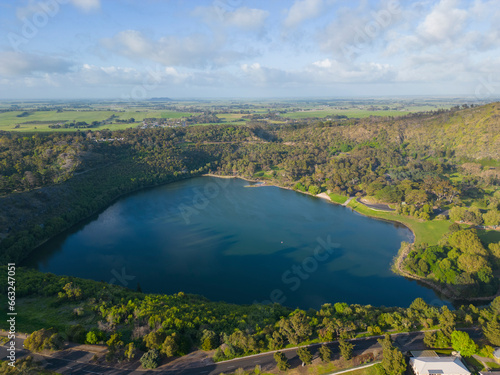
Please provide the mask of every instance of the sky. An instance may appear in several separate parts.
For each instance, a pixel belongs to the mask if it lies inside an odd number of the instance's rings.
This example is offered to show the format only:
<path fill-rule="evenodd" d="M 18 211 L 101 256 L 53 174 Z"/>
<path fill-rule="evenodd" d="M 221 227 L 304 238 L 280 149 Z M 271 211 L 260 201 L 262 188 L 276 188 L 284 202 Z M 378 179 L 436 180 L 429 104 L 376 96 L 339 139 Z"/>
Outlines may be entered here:
<path fill-rule="evenodd" d="M 350 0 L 60 0 L 0 0 L 0 99 L 54 99 L 105 98 L 139 100 L 154 97 L 187 98 L 268 98 L 442 95 L 463 96 L 484 100 L 500 94 L 500 0 Z"/>

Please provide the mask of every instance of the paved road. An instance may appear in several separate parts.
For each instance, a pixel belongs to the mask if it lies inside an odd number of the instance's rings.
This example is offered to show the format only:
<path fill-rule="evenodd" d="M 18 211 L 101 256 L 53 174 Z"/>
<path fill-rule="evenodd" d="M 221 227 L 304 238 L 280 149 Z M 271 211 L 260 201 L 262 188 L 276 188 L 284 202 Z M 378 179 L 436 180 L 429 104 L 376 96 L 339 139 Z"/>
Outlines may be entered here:
<path fill-rule="evenodd" d="M 263 370 L 269 370 L 275 367 L 273 353 L 268 353 L 205 366 L 197 368 L 175 369 L 159 369 L 152 371 L 148 371 L 132 369 L 118 369 L 89 363 L 92 353 L 70 349 L 55 353 L 52 357 L 41 358 L 45 368 L 55 371 L 64 375 L 87 375 L 91 374 L 124 375 L 217 375 L 223 372 L 228 373 L 233 372 L 240 367 L 251 371 L 257 364 L 261 365 Z M 424 332 L 411 332 L 392 335 L 395 345 L 405 352 L 411 350 L 421 350 L 426 348 L 423 342 Z M 379 336 L 350 340 L 355 346 L 354 351 L 359 352 L 370 349 L 381 349 L 377 341 Z M 283 350 L 293 368 L 301 365 L 295 349 Z M 29 353 L 22 348 L 24 340 L 17 339 L 17 359 Z M 474 340 L 481 337 L 481 329 L 465 329 Z M 328 344 L 333 354 L 339 353 L 338 343 L 334 342 Z M 6 359 L 8 349 L 3 345 L 0 349 L 0 359 Z M 311 351 L 316 355 L 320 344 L 311 347 Z"/>

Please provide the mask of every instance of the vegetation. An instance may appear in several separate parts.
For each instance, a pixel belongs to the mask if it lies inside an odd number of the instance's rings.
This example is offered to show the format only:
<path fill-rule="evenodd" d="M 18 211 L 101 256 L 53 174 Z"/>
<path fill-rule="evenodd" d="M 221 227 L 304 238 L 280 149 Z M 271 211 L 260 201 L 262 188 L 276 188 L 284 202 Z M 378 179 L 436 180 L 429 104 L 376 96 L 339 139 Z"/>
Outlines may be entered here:
<path fill-rule="evenodd" d="M 43 369 L 43 367 L 30 356 L 20 359 L 15 362 L 15 366 L 10 366 L 8 361 L 0 361 L 0 373 L 4 375 L 22 375 L 26 374 L 49 375 L 58 375 L 55 372 Z"/>
<path fill-rule="evenodd" d="M 386 335 L 385 339 L 378 341 L 382 345 L 383 351 L 383 359 L 381 364 L 377 366 L 380 374 L 393 375 L 401 375 L 405 372 L 407 364 L 403 355 L 399 349 L 393 346 L 391 341 L 390 336 Z"/>
<path fill-rule="evenodd" d="M 172 126 L 109 130 L 99 127 L 68 133 L 0 133 L 0 263 L 21 262 L 41 243 L 108 205 L 118 197 L 138 189 L 209 173 L 264 179 L 273 184 L 313 194 L 326 192 L 338 203 L 344 203 L 348 196 L 365 197 L 373 202 L 391 206 L 395 211 L 375 211 L 353 199 L 348 205 L 361 213 L 383 219 L 402 222 L 414 231 L 416 239 L 402 265 L 404 272 L 443 287 L 452 288 L 460 298 L 495 295 L 499 287 L 500 243 L 495 228 L 500 207 L 499 137 L 498 118 L 500 103 L 479 107 L 461 107 L 398 117 L 354 119 L 350 118 L 304 119 L 282 122 L 282 110 L 247 113 L 247 108 L 233 109 L 231 121 L 242 120 L 243 125 Z M 151 368 L 163 358 L 185 355 L 192 349 L 215 350 L 215 359 L 220 360 L 317 341 L 346 340 L 356 333 L 439 327 L 439 332 L 425 335 L 428 346 L 450 348 L 456 325 L 480 324 L 490 345 L 498 345 L 500 305 L 498 297 L 489 307 L 464 306 L 453 312 L 444 307 L 439 309 L 417 299 L 409 308 L 389 308 L 336 303 L 323 305 L 319 311 L 292 310 L 276 304 L 243 306 L 211 302 L 202 297 L 180 293 L 170 296 L 145 294 L 101 283 L 70 277 L 61 277 L 18 268 L 17 299 L 30 313 L 19 316 L 18 325 L 33 333 L 27 343 L 35 350 L 57 349 L 61 337 L 88 343 L 105 343 L 111 348 L 109 360 L 131 359 L 141 354 L 145 366 Z M 379 367 L 388 375 L 398 375 L 404 370 L 399 354 L 386 339 L 383 343 L 385 362 Z M 187 106 L 181 110 L 202 121 L 215 121 L 224 110 Z M 1 114 L 20 120 L 40 121 L 41 110 L 18 108 Z M 161 114 L 129 111 L 119 115 L 119 121 L 163 118 Z M 343 357 L 348 358 L 352 349 L 347 341 L 343 341 Z M 466 340 L 455 335 L 455 344 L 467 349 Z M 281 352 L 277 360 L 283 368 L 288 365 Z M 157 111 L 169 111 L 182 109 L 165 105 Z M 89 123 L 89 119 L 71 117 L 69 121 Z M 108 112 L 106 116 L 92 121 L 103 121 L 115 115 Z M 327 348 L 322 350 L 322 358 L 328 358 Z M 461 132 L 465 125 L 472 131 Z"/>
<path fill-rule="evenodd" d="M 62 349 L 64 346 L 64 341 L 61 335 L 52 329 L 42 329 L 34 332 L 26 339 L 24 344 L 26 349 L 35 352 L 39 352 L 44 350 L 48 350 L 53 351 Z"/>
<path fill-rule="evenodd" d="M 476 344 L 469 336 L 466 332 L 454 331 L 451 336 L 451 341 L 453 349 L 458 352 L 465 357 L 469 357 L 477 353 L 478 349 Z"/>
<path fill-rule="evenodd" d="M 144 353 L 152 351 L 144 360 L 157 359 L 182 356 L 197 348 L 205 350 L 215 350 L 214 359 L 219 360 L 252 354 L 315 342 L 340 340 L 341 352 L 346 360 L 352 352 L 352 345 L 343 338 L 370 331 L 375 335 L 392 330 L 405 331 L 438 327 L 439 332 L 426 334 L 426 341 L 430 347 L 448 348 L 452 345 L 453 335 L 457 326 L 481 325 L 491 345 L 497 345 L 500 296 L 488 307 L 463 306 L 454 311 L 430 306 L 421 299 L 415 300 L 409 308 L 364 306 L 341 303 L 323 305 L 320 310 L 291 310 L 278 304 L 241 306 L 219 302 L 211 302 L 202 297 L 180 293 L 171 296 L 144 294 L 114 285 L 71 277 L 62 277 L 21 268 L 17 268 L 18 306 L 24 306 L 25 301 L 31 301 L 37 306 L 45 306 L 44 313 L 58 318 L 59 326 L 55 329 L 42 329 L 49 325 L 44 315 L 28 314 L 16 323 L 20 331 L 36 330 L 24 343 L 32 350 L 53 350 L 61 347 L 62 338 L 82 343 L 105 344 L 109 347 L 108 361 L 129 360 L 142 357 Z M 79 299 L 69 299 L 58 294 L 69 284 L 82 290 Z M 327 346 L 319 348 L 321 357 L 325 361 L 332 355 Z M 0 323 L 1 328 L 7 328 L 4 323 Z M 308 355 L 304 352 L 304 363 Z"/>
<path fill-rule="evenodd" d="M 288 360 L 284 354 L 285 353 L 280 352 L 276 352 L 274 355 L 274 358 L 276 362 L 277 366 L 280 371 L 285 371 L 289 369 L 290 367 Z"/>

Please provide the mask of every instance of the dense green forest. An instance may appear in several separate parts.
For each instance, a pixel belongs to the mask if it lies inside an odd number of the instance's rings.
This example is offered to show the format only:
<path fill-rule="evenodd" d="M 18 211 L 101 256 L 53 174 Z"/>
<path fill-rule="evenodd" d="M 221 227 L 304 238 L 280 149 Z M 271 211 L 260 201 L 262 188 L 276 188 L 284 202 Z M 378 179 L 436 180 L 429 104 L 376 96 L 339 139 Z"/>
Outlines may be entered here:
<path fill-rule="evenodd" d="M 458 327 L 482 326 L 486 340 L 492 345 L 499 345 L 500 329 L 500 298 L 496 298 L 489 307 L 463 306 L 456 310 L 428 305 L 421 299 L 416 299 L 408 308 L 349 305 L 342 303 L 324 304 L 320 310 L 293 310 L 278 304 L 266 305 L 236 305 L 220 302 L 212 302 L 200 296 L 179 293 L 171 296 L 146 294 L 106 283 L 42 273 L 37 271 L 19 268 L 17 272 L 18 300 L 36 300 L 38 306 L 44 306 L 43 313 L 19 316 L 19 329 L 37 330 L 24 344 L 32 351 L 60 349 L 64 339 L 89 344 L 106 343 L 110 349 L 106 359 L 110 361 L 132 359 L 147 351 L 157 351 L 161 357 L 182 356 L 196 348 L 207 351 L 215 349 L 214 360 L 220 360 L 307 343 L 337 340 L 369 335 L 378 335 L 384 331 L 406 332 L 413 330 L 434 328 L 438 331 L 430 331 L 425 340 L 430 347 L 449 347 L 451 343 L 451 333 Z M 46 325 L 57 322 L 52 328 Z"/>
<path fill-rule="evenodd" d="M 499 288 L 500 238 L 495 230 L 500 224 L 500 103 L 481 106 L 394 118 L 340 119 L 333 121 L 306 120 L 274 125 L 256 123 L 243 126 L 219 125 L 166 128 L 84 131 L 69 133 L 41 134 L 0 133 L 0 261 L 21 263 L 42 242 L 106 207 L 120 196 L 147 187 L 209 173 L 247 177 L 313 194 L 324 192 L 336 197 L 355 196 L 390 205 L 395 209 L 390 219 L 410 223 L 427 223 L 448 229 L 433 243 L 406 244 L 408 252 L 402 263 L 404 272 L 440 286 L 453 287 L 461 297 L 494 296 Z M 111 349 L 108 360 L 133 358 L 139 350 L 168 357 L 186 354 L 194 348 L 216 349 L 215 358 L 219 360 L 316 340 L 323 341 L 392 329 L 399 331 L 436 327 L 442 329 L 427 341 L 445 346 L 451 339 L 451 325 L 481 325 L 489 342 L 498 346 L 500 299 L 495 299 L 491 306 L 479 309 L 471 305 L 451 312 L 445 307 L 439 309 L 417 299 L 409 309 L 348 305 L 333 300 L 318 311 L 291 310 L 279 305 L 241 306 L 211 302 L 201 297 L 179 293 L 172 296 L 144 294 L 102 283 L 69 277 L 60 277 L 19 268 L 17 291 L 19 298 L 35 298 L 59 318 L 56 325 L 49 319 L 28 318 L 20 324 L 27 330 L 39 330 L 32 340 L 33 349 L 57 348 L 63 337 L 77 342 L 106 343 Z"/>

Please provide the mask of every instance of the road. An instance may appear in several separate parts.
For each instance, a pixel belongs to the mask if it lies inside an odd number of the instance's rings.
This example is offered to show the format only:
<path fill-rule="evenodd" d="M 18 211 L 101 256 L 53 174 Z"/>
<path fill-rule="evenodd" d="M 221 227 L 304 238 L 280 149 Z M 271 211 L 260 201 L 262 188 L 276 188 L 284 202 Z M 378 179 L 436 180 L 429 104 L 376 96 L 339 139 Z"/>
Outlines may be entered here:
<path fill-rule="evenodd" d="M 118 375 L 157 375 L 161 374 L 168 375 L 217 375 L 223 372 L 230 373 L 239 368 L 252 371 L 256 365 L 260 365 L 264 371 L 275 368 L 273 353 L 266 353 L 196 368 L 173 369 L 163 366 L 159 369 L 147 371 L 136 369 L 121 369 L 88 363 L 94 354 L 79 350 L 67 349 L 56 353 L 49 357 L 36 356 L 37 361 L 41 359 L 44 367 L 65 375 L 84 375 L 95 374 Z M 406 352 L 410 350 L 421 350 L 426 348 L 423 342 L 425 332 L 411 332 L 392 335 L 394 343 L 401 351 Z M 362 352 L 369 349 L 381 349 L 380 345 L 377 341 L 378 337 L 369 337 L 350 340 L 355 345 L 354 352 Z M 301 365 L 295 349 L 285 349 L 284 352 L 293 368 Z M 30 353 L 23 348 L 24 340 L 17 339 L 17 359 Z M 465 329 L 473 339 L 480 339 L 482 330 L 476 328 Z M 328 344 L 333 354 L 339 354 L 338 343 L 333 342 Z M 6 360 L 7 352 L 7 347 L 3 345 L 0 349 L 0 359 Z M 319 344 L 311 345 L 311 351 L 316 355 Z"/>

